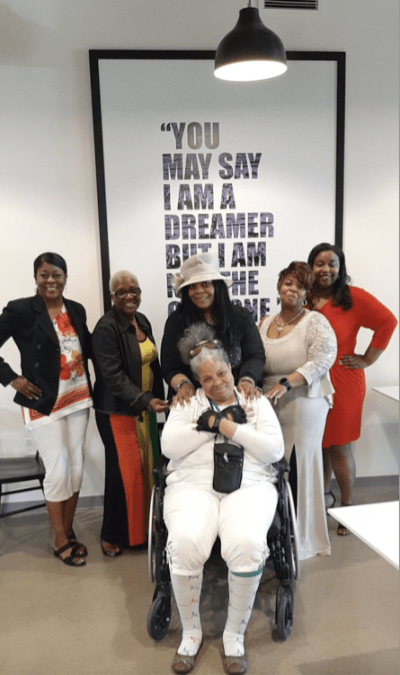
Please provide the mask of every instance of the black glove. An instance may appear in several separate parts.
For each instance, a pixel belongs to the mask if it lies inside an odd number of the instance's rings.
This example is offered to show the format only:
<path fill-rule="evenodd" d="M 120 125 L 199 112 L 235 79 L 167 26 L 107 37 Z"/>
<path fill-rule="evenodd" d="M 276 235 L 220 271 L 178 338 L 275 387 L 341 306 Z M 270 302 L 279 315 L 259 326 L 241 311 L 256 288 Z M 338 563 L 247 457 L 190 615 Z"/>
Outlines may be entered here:
<path fill-rule="evenodd" d="M 236 424 L 244 424 L 247 422 L 247 418 L 245 410 L 239 405 L 231 405 L 224 409 L 221 413 L 221 417 L 229 419 L 228 414 Z"/>
<path fill-rule="evenodd" d="M 197 421 L 196 430 L 199 431 L 205 431 L 213 433 L 220 433 L 218 428 L 221 417 L 221 413 L 213 410 L 208 409 L 201 414 Z M 214 423 L 210 428 L 209 421 L 210 417 L 215 417 Z"/>

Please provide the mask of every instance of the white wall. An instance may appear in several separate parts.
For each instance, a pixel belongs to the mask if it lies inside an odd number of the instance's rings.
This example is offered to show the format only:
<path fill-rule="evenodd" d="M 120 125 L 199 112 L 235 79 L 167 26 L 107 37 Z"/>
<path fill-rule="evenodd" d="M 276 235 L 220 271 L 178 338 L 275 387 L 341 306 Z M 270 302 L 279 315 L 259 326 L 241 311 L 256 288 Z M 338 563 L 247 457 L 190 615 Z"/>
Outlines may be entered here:
<path fill-rule="evenodd" d="M 136 0 L 3 0 L 0 4 L 0 165 L 1 179 L 0 220 L 2 235 L 0 278 L 0 308 L 10 299 L 33 294 L 32 261 L 43 250 L 55 250 L 65 256 L 70 270 L 66 295 L 83 303 L 87 309 L 90 329 L 102 313 L 97 210 L 88 55 L 88 49 L 213 49 L 237 21 L 238 11 L 248 3 L 243 0 L 177 0 L 145 2 Z M 263 21 L 279 34 L 288 50 L 347 51 L 347 85 L 344 246 L 353 283 L 364 287 L 397 313 L 398 299 L 398 135 L 398 0 L 320 0 L 320 12 L 261 10 Z M 397 472 L 396 409 L 388 410 L 374 393 L 367 394 L 363 433 L 356 449 L 358 472 L 360 476 L 393 474 Z M 13 390 L 9 387 L 0 391 L 0 454 L 17 454 L 25 434 L 12 400 Z M 92 419 L 83 495 L 103 493 L 103 450 Z M 368 386 L 398 383 L 397 333 L 380 361 L 367 371 Z M 1 354 L 18 369 L 16 348 L 7 343 Z M 360 348 L 364 348 L 370 336 L 362 335 Z M 142 308 L 151 318 L 151 304 Z"/>

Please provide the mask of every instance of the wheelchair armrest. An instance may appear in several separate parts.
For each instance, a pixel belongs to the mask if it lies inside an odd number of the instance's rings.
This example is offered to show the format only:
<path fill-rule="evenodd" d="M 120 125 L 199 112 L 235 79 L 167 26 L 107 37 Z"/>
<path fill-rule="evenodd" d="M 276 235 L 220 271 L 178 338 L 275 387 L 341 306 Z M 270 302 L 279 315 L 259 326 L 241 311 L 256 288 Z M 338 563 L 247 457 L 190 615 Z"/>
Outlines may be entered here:
<path fill-rule="evenodd" d="M 160 455 L 154 464 L 153 469 L 153 475 L 156 476 L 162 477 L 166 474 L 166 470 L 169 460 L 168 458 L 163 455 Z"/>
<path fill-rule="evenodd" d="M 273 466 L 277 469 L 278 473 L 279 476 L 283 475 L 286 471 L 290 472 L 290 467 L 287 461 L 283 456 L 278 462 L 273 463 Z"/>

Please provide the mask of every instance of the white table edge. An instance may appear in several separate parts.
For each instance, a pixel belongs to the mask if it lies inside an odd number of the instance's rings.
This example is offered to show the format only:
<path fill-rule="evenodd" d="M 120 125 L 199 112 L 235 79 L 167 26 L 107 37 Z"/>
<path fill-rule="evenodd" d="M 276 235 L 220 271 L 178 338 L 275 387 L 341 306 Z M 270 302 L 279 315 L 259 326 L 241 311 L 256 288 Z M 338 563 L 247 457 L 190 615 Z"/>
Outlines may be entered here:
<path fill-rule="evenodd" d="M 399 386 L 393 385 L 389 386 L 376 386 L 372 387 L 372 390 L 377 392 L 389 398 L 398 402 L 399 400 Z"/>
<path fill-rule="evenodd" d="M 352 523 L 349 523 L 346 517 L 346 511 L 349 513 L 348 509 L 360 509 L 364 506 L 371 506 L 369 505 L 358 505 L 360 506 L 328 508 L 327 512 L 336 520 L 347 527 L 351 532 L 383 558 L 397 569 L 399 569 L 399 559 L 392 558 L 386 554 L 369 540 L 357 531 Z M 398 500 L 391 502 L 382 502 L 385 504 L 399 504 Z"/>

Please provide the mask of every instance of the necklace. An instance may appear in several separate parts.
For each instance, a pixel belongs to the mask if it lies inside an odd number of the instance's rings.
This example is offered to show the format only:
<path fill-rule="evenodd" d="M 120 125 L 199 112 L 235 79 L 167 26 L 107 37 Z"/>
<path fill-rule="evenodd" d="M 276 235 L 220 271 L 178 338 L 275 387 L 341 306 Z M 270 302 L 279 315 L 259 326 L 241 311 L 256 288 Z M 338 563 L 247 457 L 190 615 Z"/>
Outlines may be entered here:
<path fill-rule="evenodd" d="M 277 318 L 276 320 L 276 324 L 278 332 L 279 332 L 280 334 L 284 327 L 291 323 L 297 318 L 301 315 L 304 310 L 304 307 L 298 314 L 289 321 L 285 323 L 279 323 Z"/>

